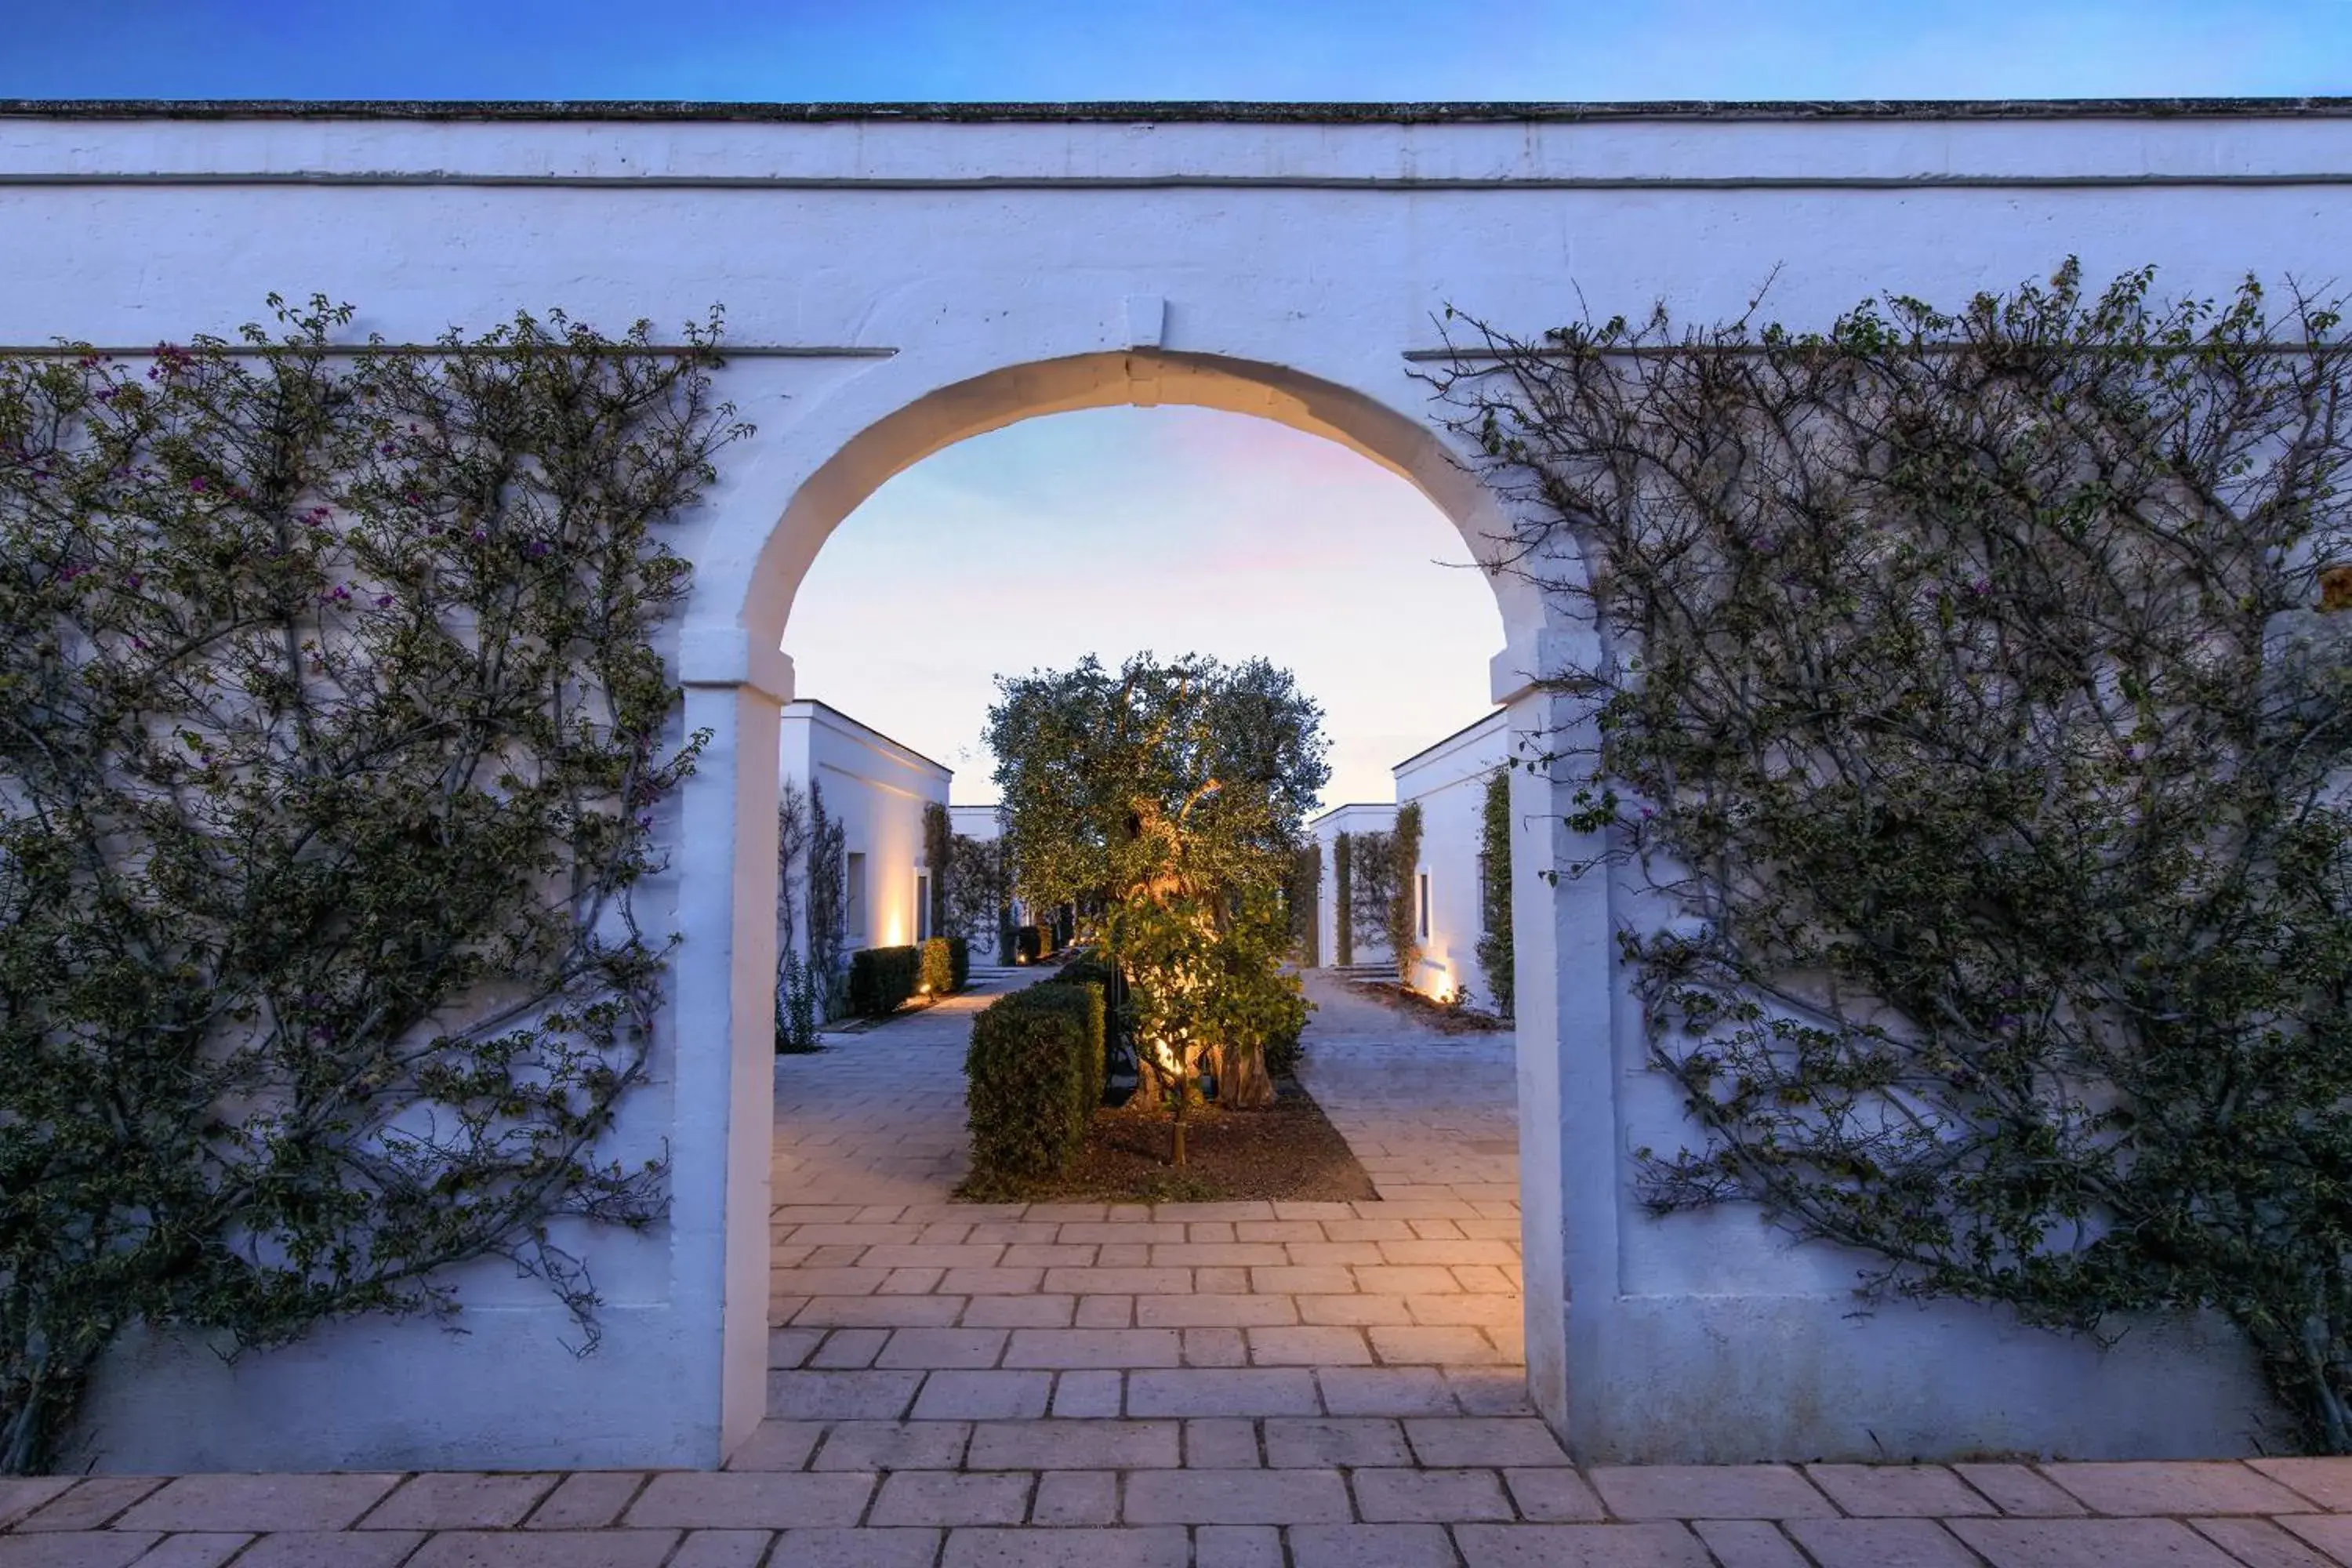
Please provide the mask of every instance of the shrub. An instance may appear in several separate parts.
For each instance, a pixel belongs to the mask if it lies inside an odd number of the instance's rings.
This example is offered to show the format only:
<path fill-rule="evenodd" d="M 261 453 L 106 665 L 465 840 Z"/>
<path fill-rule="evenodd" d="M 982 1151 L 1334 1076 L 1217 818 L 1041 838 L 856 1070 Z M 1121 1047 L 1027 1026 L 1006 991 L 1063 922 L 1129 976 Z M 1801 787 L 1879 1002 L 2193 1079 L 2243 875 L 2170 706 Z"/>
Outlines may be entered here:
<path fill-rule="evenodd" d="M 814 973 L 795 952 L 787 947 L 780 963 L 781 978 L 777 994 L 775 1025 L 775 1047 L 778 1054 L 810 1054 L 821 1049 L 817 1038 L 819 1003 Z"/>
<path fill-rule="evenodd" d="M 1054 950 L 1050 931 L 1045 926 L 1033 924 L 1017 928 L 1015 946 L 1018 961 L 1026 963 L 1040 963 L 1050 957 Z"/>
<path fill-rule="evenodd" d="M 1497 1015 L 1507 1018 L 1514 1015 L 1515 972 L 1510 843 L 1509 769 L 1497 768 L 1487 779 L 1483 798 L 1480 862 L 1483 873 L 1482 894 L 1483 931 L 1476 944 L 1477 958 L 1494 995 Z"/>
<path fill-rule="evenodd" d="M 960 992 L 968 985 L 971 967 L 969 944 L 964 937 L 951 936 L 946 939 L 950 959 L 950 990 Z"/>
<path fill-rule="evenodd" d="M 848 995 L 850 1010 L 859 1016 L 870 1017 L 887 1016 L 914 994 L 920 967 L 921 950 L 911 946 L 860 949 L 850 956 Z"/>
<path fill-rule="evenodd" d="M 919 947 L 917 983 L 921 994 L 936 996 L 948 994 L 956 989 L 953 957 L 948 938 L 935 937 L 927 939 Z"/>
<path fill-rule="evenodd" d="M 978 1184 L 1052 1175 L 1066 1168 L 1083 1143 L 1088 1117 L 1102 1097 L 1103 1005 L 1100 990 L 1092 986 L 1040 985 L 1000 998 L 976 1016 L 966 1058 L 968 1121 L 972 1140 L 973 1176 Z"/>

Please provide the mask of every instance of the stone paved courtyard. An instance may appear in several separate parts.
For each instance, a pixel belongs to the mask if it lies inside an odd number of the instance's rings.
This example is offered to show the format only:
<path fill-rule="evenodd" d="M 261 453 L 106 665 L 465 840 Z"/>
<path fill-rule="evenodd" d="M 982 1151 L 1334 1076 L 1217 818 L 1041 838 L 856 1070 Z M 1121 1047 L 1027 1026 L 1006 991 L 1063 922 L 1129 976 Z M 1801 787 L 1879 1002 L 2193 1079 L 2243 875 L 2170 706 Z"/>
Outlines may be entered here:
<path fill-rule="evenodd" d="M 726 1471 L 0 1479 L 0 1568 L 2313 1568 L 2352 1563 L 2352 1459 L 2198 1464 L 1575 1468 L 1524 1398 L 1509 1037 L 1444 1037 L 1319 976 L 1306 1080 L 1372 1175 L 1381 1198 L 1361 1203 L 971 1205 L 948 1201 L 964 1169 L 959 1068 L 971 1013 L 1023 975 L 779 1064 L 769 1420 Z"/>

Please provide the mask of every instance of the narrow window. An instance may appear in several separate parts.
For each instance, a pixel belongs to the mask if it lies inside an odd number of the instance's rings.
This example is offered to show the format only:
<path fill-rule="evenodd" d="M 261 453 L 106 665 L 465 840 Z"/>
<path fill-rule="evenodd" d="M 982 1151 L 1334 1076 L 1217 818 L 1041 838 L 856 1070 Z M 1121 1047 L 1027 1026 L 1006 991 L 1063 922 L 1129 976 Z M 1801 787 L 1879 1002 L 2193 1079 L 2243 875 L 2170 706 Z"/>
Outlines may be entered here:
<path fill-rule="evenodd" d="M 1431 935 L 1430 885 L 1428 873 L 1423 872 L 1418 874 L 1418 929 L 1420 937 L 1425 940 Z"/>
<path fill-rule="evenodd" d="M 845 933 L 859 947 L 872 946 L 871 936 L 866 925 L 867 916 L 866 889 L 866 855 L 861 852 L 849 852 L 846 857 L 844 888 Z"/>
<path fill-rule="evenodd" d="M 1478 930 L 1481 935 L 1489 933 L 1490 923 L 1488 919 L 1489 899 L 1489 885 L 1487 858 L 1482 854 L 1477 858 L 1477 893 Z"/>
<path fill-rule="evenodd" d="M 930 873 L 925 869 L 919 869 L 916 874 L 916 923 L 918 942 L 929 940 L 933 933 L 930 928 L 931 916 Z"/>

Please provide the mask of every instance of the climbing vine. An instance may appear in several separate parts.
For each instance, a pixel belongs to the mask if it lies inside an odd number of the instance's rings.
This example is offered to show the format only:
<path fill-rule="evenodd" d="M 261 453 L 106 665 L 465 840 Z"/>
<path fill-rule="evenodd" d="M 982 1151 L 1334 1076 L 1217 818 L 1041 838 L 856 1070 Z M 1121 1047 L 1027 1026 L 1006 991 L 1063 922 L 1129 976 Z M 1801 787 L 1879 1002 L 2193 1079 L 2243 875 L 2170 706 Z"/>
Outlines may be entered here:
<path fill-rule="evenodd" d="M 924 863 L 929 871 L 929 929 L 935 937 L 950 933 L 951 892 L 956 873 L 951 820 L 947 805 L 937 802 L 927 802 L 923 811 Z"/>
<path fill-rule="evenodd" d="M 1401 980 L 1410 984 L 1420 955 L 1420 910 L 1418 872 L 1423 816 L 1419 803 L 1407 803 L 1399 807 L 1394 828 L 1386 843 L 1391 864 L 1385 928 Z"/>
<path fill-rule="evenodd" d="M 1659 1213 L 1752 1199 L 1792 1230 L 1873 1255 L 1864 1291 L 2004 1302 L 2031 1323 L 2103 1333 L 2137 1311 L 2216 1310 L 2242 1330 L 2312 1447 L 2352 1448 L 2352 691 L 2345 623 L 2313 608 L 2317 579 L 2346 554 L 2352 379 L 2336 306 L 2298 297 L 2280 310 L 2252 280 L 2224 300 L 2158 300 L 2145 269 L 2093 290 L 2070 261 L 2052 280 L 1944 310 L 1906 297 L 1865 302 L 1816 333 L 1739 321 L 1687 331 L 1666 317 L 1570 325 L 1529 342 L 1488 330 L 1441 381 L 1524 513 L 1523 548 L 1573 530 L 1594 585 L 1570 599 L 1603 630 L 1603 658 L 1554 683 L 1591 705 L 1599 737 L 1570 826 L 1641 871 L 1675 921 L 1623 939 L 1646 1014 L 1651 1066 L 1678 1085 L 1699 1135 L 1692 1148 L 1643 1153 L 1645 1199 Z"/>
<path fill-rule="evenodd" d="M 668 945 L 636 925 L 632 889 L 662 866 L 654 824 L 701 743 L 675 735 L 679 703 L 652 639 L 688 578 L 658 531 L 710 481 L 715 451 L 743 431 L 710 395 L 717 321 L 657 351 L 642 324 L 616 342 L 554 313 L 415 353 L 331 344 L 350 308 L 272 300 L 278 324 L 121 361 L 82 350 L 0 361 L 0 1468 L 24 1472 L 60 1460 L 92 1368 L 131 1323 L 213 1331 L 238 1349 L 281 1344 L 349 1313 L 456 1312 L 452 1267 L 498 1258 L 547 1282 L 595 1343 L 593 1281 L 565 1244 L 582 1222 L 646 1226 L 662 1214 L 664 1166 L 600 1153 L 618 1105 L 646 1076 Z"/>
<path fill-rule="evenodd" d="M 1515 984 L 1512 893 L 1510 777 L 1508 766 L 1496 768 L 1485 784 L 1482 801 L 1480 857 L 1482 928 L 1475 952 L 1498 1015 L 1507 1018 L 1514 1014 Z"/>
<path fill-rule="evenodd" d="M 1354 961 L 1353 868 L 1351 835 L 1342 832 L 1335 835 L 1332 847 L 1334 897 L 1335 963 L 1341 967 L 1350 966 Z"/>

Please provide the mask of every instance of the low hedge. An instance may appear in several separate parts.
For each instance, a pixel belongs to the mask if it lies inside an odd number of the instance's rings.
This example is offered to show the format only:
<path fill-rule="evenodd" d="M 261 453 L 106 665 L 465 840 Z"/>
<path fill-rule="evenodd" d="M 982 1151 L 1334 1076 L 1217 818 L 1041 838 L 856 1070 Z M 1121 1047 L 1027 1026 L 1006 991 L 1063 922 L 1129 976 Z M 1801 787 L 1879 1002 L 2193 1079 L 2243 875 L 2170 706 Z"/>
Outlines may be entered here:
<path fill-rule="evenodd" d="M 975 1182 L 1048 1176 L 1065 1170 L 1083 1144 L 1089 1117 L 1102 1099 L 1104 1010 L 1101 990 L 1097 986 L 1044 984 L 1001 997 L 976 1015 L 966 1058 L 968 1113 Z"/>
<path fill-rule="evenodd" d="M 848 1001 L 851 1011 L 865 1017 L 887 1016 L 914 994 L 920 977 L 921 950 L 912 946 L 862 949 L 851 954 L 848 984 Z"/>
<path fill-rule="evenodd" d="M 934 937 L 920 943 L 918 979 L 919 989 L 924 994 L 936 996 L 947 994 L 957 989 L 949 939 Z"/>
<path fill-rule="evenodd" d="M 1016 954 L 1019 962 L 1026 963 L 1041 963 L 1051 956 L 1054 951 L 1051 932 L 1048 928 L 1039 925 L 1028 925 L 1019 928 L 1016 933 Z"/>
<path fill-rule="evenodd" d="M 960 992 L 965 988 L 969 983 L 971 965 L 969 943 L 965 938 L 958 936 L 947 937 L 950 965 L 950 989 Z"/>

